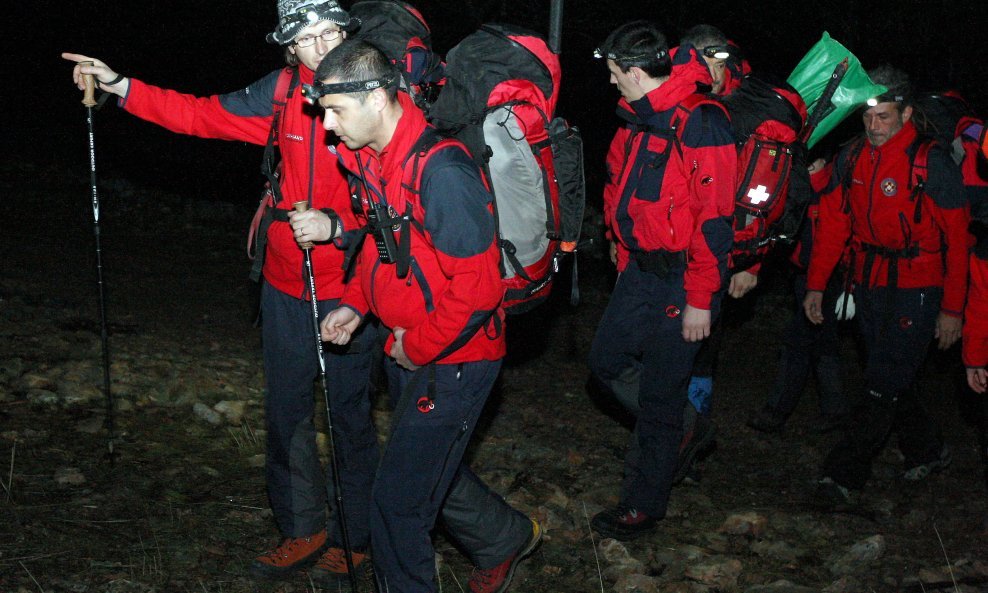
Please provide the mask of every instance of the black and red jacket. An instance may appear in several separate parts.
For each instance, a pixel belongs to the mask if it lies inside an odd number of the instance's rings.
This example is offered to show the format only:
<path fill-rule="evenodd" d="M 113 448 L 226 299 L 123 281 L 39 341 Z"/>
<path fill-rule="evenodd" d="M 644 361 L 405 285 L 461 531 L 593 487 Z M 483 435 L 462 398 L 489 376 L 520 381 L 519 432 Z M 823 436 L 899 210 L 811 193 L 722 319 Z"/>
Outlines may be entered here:
<path fill-rule="evenodd" d="M 617 115 L 627 123 L 614 135 L 607 157 L 608 180 L 604 186 L 603 204 L 608 236 L 618 244 L 618 270 L 624 271 L 631 252 L 684 252 L 687 257 L 687 268 L 684 280 L 688 305 L 709 310 L 712 296 L 722 288 L 722 274 L 733 239 L 731 220 L 734 210 L 737 156 L 729 121 L 722 107 L 697 95 L 697 84 L 710 84 L 709 70 L 690 47 L 689 51 L 673 52 L 672 75 L 660 86 L 635 102 L 620 101 Z"/>
<path fill-rule="evenodd" d="M 971 227 L 977 241 L 970 257 L 970 276 L 968 299 L 964 315 L 962 357 L 965 366 L 972 368 L 988 367 L 988 145 L 985 141 L 984 121 L 964 117 L 957 126 L 956 135 L 961 140 L 965 155 L 962 165 L 962 171 L 971 206 L 973 220 Z M 974 141 L 968 134 L 978 125 L 982 126 L 978 141 Z"/>
<path fill-rule="evenodd" d="M 405 93 L 397 93 L 403 112 L 389 145 L 379 154 L 368 146 L 354 152 L 341 144 L 337 148 L 341 164 L 356 184 L 353 188 L 366 210 L 369 199 L 384 201 L 393 213 L 405 213 L 409 204 L 412 213 L 409 271 L 405 277 L 399 277 L 396 264 L 382 264 L 373 238 L 367 235 L 357 258 L 355 277 L 347 285 L 342 303 L 362 315 L 372 311 L 388 328 L 404 327 L 403 348 L 410 360 L 419 366 L 435 362 L 444 364 L 501 359 L 505 353 L 501 283 L 492 198 L 467 150 L 459 142 L 444 141 L 415 164 L 410 153 L 428 127 L 423 114 Z M 417 179 L 407 172 L 414 165 L 421 168 Z M 393 343 L 393 334 L 383 348 L 389 353 Z"/>
<path fill-rule="evenodd" d="M 981 368 L 988 367 L 988 257 L 980 257 L 976 254 L 972 254 L 970 261 L 970 284 L 967 303 L 964 314 L 962 357 L 965 366 L 971 368 Z"/>
<path fill-rule="evenodd" d="M 152 86 L 131 77 L 128 94 L 118 102 L 127 112 L 176 132 L 200 137 L 242 141 L 260 145 L 266 145 L 272 124 L 275 89 L 281 70 L 271 73 L 241 90 L 229 94 L 198 97 Z M 351 211 L 348 188 L 335 156 L 328 151 L 328 133 L 323 129 L 321 111 L 308 106 L 298 88 L 290 92 L 281 114 L 277 138 L 282 160 L 281 189 L 284 200 L 274 207 L 290 211 L 294 202 L 307 201 L 312 208 L 331 209 L 337 213 L 345 228 L 353 228 L 357 220 Z M 263 270 L 264 279 L 281 292 L 300 298 L 308 298 L 304 272 L 303 253 L 295 241 L 290 225 L 282 222 L 269 227 Z M 317 244 L 312 251 L 313 267 L 316 272 L 316 290 L 320 299 L 340 298 L 343 291 L 343 253 L 331 244 Z M 301 64 L 298 68 L 300 83 L 312 84 L 314 73 Z"/>
<path fill-rule="evenodd" d="M 800 230 L 798 238 L 789 260 L 805 273 L 809 266 L 815 237 L 819 231 L 820 209 L 820 202 L 821 196 L 830 193 L 836 185 L 835 178 L 833 174 L 833 162 L 831 161 L 808 177 L 811 191 L 810 199 L 807 204 L 805 218 Z"/>
<path fill-rule="evenodd" d="M 819 227 L 809 268 L 807 286 L 809 290 L 823 290 L 846 245 L 850 240 L 855 284 L 869 287 L 894 286 L 904 288 L 944 287 L 941 312 L 955 316 L 962 315 L 967 287 L 969 235 L 969 208 L 959 170 L 945 151 L 937 145 L 930 147 L 924 175 L 925 188 L 917 194 L 912 190 L 914 173 L 913 157 L 918 149 L 917 131 L 910 121 L 902 129 L 881 146 L 877 147 L 866 141 L 853 142 L 839 154 L 835 162 L 833 190 L 821 198 Z"/>

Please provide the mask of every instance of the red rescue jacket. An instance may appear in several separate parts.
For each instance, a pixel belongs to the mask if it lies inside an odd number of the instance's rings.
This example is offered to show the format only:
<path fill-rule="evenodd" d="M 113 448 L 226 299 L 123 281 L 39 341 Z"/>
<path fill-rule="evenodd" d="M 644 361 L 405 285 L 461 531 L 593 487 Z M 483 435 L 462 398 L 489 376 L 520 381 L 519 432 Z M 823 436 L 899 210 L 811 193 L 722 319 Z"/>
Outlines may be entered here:
<path fill-rule="evenodd" d="M 416 366 L 436 362 L 443 364 L 500 359 L 505 353 L 501 300 L 503 295 L 491 197 L 474 162 L 460 143 L 445 143 L 418 163 L 422 173 L 417 180 L 406 177 L 405 166 L 411 167 L 409 153 L 427 127 L 423 113 L 405 93 L 397 93 L 403 112 L 389 145 L 379 154 L 367 146 L 355 152 L 341 144 L 337 147 L 341 164 L 356 184 L 353 188 L 366 210 L 369 200 L 383 197 L 393 213 L 404 214 L 410 204 L 412 213 L 410 270 L 405 278 L 398 278 L 396 265 L 381 263 L 373 237 L 366 236 L 356 262 L 355 278 L 347 284 L 342 303 L 362 315 L 371 310 L 388 328 L 404 327 L 403 350 Z M 393 334 L 383 348 L 389 353 L 393 343 Z"/>
<path fill-rule="evenodd" d="M 944 287 L 942 312 L 959 317 L 963 311 L 967 286 L 969 236 L 968 231 L 969 209 L 959 170 L 938 144 L 930 149 L 925 172 L 919 172 L 926 179 L 925 188 L 915 199 L 920 200 L 918 212 L 910 187 L 913 174 L 910 152 L 915 150 L 917 133 L 912 123 L 908 123 L 882 146 L 876 147 L 866 141 L 853 143 L 839 154 L 834 169 L 837 178 L 832 191 L 821 198 L 819 226 L 808 273 L 808 290 L 823 290 L 848 241 L 853 251 L 853 271 L 856 284 L 875 287 L 889 285 L 890 263 L 894 262 L 895 285 L 902 288 Z M 869 278 L 863 277 L 870 266 Z"/>
<path fill-rule="evenodd" d="M 618 271 L 626 267 L 630 252 L 662 250 L 687 253 L 687 269 L 684 280 L 688 305 L 709 310 L 712 295 L 722 288 L 721 273 L 733 240 L 731 217 L 734 211 L 737 153 L 726 114 L 721 106 L 701 101 L 696 93 L 697 83 L 710 84 L 709 71 L 692 49 L 688 52 L 674 52 L 672 73 L 666 82 L 640 99 L 631 103 L 621 99 L 617 114 L 627 123 L 614 135 L 607 157 L 608 178 L 603 193 L 604 216 L 609 238 L 618 243 Z"/>
<path fill-rule="evenodd" d="M 966 367 L 975 368 L 982 368 L 988 366 L 988 260 L 972 255 L 970 259 L 970 284 L 967 303 L 964 314 L 962 357 Z"/>
<path fill-rule="evenodd" d="M 152 86 L 132 78 L 127 96 L 118 103 L 130 113 L 175 132 L 208 138 L 242 141 L 260 145 L 266 145 L 272 122 L 273 102 L 279 69 L 243 89 L 229 94 L 198 97 Z M 312 208 L 333 209 L 339 216 L 345 228 L 353 228 L 356 224 L 345 179 L 338 167 L 336 157 L 329 152 L 329 136 L 322 126 L 321 111 L 307 106 L 299 87 L 290 93 L 282 113 L 278 141 L 282 159 L 281 187 L 284 200 L 275 207 L 291 211 L 293 202 L 306 200 Z M 274 222 L 269 229 L 262 273 L 266 281 L 281 292 L 308 300 L 302 250 L 298 247 L 288 223 Z M 343 291 L 343 252 L 331 244 L 319 244 L 312 250 L 313 268 L 316 273 L 316 292 L 320 299 L 340 298 Z M 312 84 L 314 73 L 300 64 L 299 75 L 301 83 Z"/>

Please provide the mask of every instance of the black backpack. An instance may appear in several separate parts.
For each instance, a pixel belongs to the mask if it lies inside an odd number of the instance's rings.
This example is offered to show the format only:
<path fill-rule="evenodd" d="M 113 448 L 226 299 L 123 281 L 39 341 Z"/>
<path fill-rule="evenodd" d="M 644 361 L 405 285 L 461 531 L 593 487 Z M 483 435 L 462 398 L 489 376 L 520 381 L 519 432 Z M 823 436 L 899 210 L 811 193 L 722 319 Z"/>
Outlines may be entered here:
<path fill-rule="evenodd" d="M 443 76 L 443 64 L 440 58 L 432 49 L 431 31 L 421 12 L 406 2 L 395 0 L 360 0 L 351 6 L 350 15 L 360 19 L 360 26 L 354 37 L 368 42 L 379 48 L 397 67 L 402 74 L 404 87 L 420 107 L 426 108 L 438 92 Z"/>
<path fill-rule="evenodd" d="M 546 299 L 563 255 L 576 250 L 582 224 L 585 195 L 582 143 L 578 130 L 554 114 L 561 76 L 558 56 L 550 51 L 543 37 L 529 30 L 493 23 L 466 37 L 447 54 L 446 79 L 442 90 L 428 113 L 431 122 L 442 132 L 463 142 L 482 170 L 493 193 L 505 293 L 504 306 L 507 313 L 525 312 Z M 576 275 L 572 299 L 576 300 Z"/>

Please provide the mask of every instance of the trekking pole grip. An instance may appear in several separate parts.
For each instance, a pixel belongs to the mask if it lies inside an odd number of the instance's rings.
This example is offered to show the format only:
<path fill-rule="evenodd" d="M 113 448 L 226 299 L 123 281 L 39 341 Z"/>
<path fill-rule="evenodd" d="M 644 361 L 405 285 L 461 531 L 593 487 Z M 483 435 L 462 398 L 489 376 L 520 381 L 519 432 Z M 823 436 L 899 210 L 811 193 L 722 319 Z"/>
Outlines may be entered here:
<path fill-rule="evenodd" d="M 302 200 L 293 203 L 293 207 L 296 212 L 306 212 L 309 208 L 308 201 Z M 304 250 L 308 250 L 314 248 L 314 243 L 312 242 L 299 243 L 299 246 Z"/>
<path fill-rule="evenodd" d="M 84 95 L 82 102 L 85 107 L 93 107 L 97 105 L 97 101 L 95 99 L 95 90 L 96 84 L 94 75 L 90 74 L 82 74 L 83 80 L 85 86 Z M 81 61 L 78 65 L 93 65 L 93 61 Z"/>

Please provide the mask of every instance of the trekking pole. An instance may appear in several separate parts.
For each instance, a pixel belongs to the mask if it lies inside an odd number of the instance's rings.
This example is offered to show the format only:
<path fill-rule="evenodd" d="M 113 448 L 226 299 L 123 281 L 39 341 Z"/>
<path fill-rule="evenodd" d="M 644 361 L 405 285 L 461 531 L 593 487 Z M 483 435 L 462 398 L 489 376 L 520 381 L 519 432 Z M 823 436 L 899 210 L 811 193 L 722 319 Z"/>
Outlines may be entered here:
<path fill-rule="evenodd" d="M 93 108 L 99 103 L 95 100 L 95 77 L 91 74 L 83 74 L 85 88 L 82 103 L 87 107 L 87 117 L 90 169 L 91 192 L 92 210 L 93 208 L 97 280 L 99 298 L 100 332 L 102 348 L 103 386 L 106 402 L 106 425 L 108 432 L 108 455 L 112 467 L 114 463 L 115 419 L 115 407 L 110 385 L 110 367 L 108 341 L 108 329 L 106 311 L 101 248 L 101 238 L 99 220 L 100 209 L 97 185 L 94 140 Z M 91 61 L 79 63 L 92 65 Z"/>
<path fill-rule="evenodd" d="M 550 50 L 558 56 L 561 52 L 561 40 L 563 16 L 564 0 L 552 0 L 550 8 L 550 17 L 548 43 Z"/>
<path fill-rule="evenodd" d="M 320 327 L 315 281 L 312 265 L 311 250 L 314 245 L 311 241 L 299 245 L 303 249 L 306 274 L 311 301 L 312 316 L 316 350 L 320 368 L 322 387 L 326 409 L 328 433 L 327 437 L 331 451 L 331 465 L 337 510 L 343 542 L 348 574 L 353 593 L 359 592 L 353 563 L 352 552 L 343 506 L 342 486 L 339 469 L 339 464 L 335 444 L 331 409 Z M 298 212 L 305 212 L 309 207 L 306 201 L 293 202 L 293 208 Z"/>

